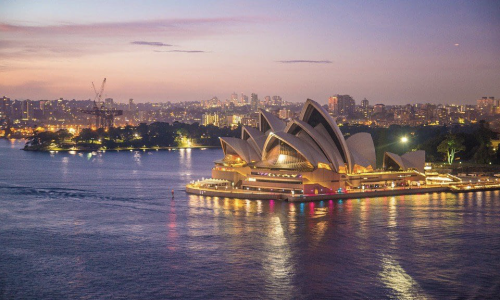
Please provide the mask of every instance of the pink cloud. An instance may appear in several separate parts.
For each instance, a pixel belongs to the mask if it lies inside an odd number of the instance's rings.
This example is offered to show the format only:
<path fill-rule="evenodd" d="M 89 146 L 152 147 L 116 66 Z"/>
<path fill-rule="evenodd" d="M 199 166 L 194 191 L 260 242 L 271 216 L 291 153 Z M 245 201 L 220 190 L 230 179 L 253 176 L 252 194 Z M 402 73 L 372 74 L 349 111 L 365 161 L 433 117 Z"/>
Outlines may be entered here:
<path fill-rule="evenodd" d="M 79 56 L 90 54 L 131 51 L 137 50 L 124 45 L 143 45 L 167 47 L 173 46 L 172 41 L 192 40 L 202 37 L 230 34 L 242 30 L 243 25 L 267 21 L 266 19 L 255 17 L 230 17 L 226 18 L 167 19 L 106 23 L 76 24 L 67 24 L 44 26 L 23 25 L 0 22 L 0 36 L 6 42 L 0 41 L 0 55 L 5 58 L 14 58 L 66 56 Z M 166 42 L 147 42 L 161 37 Z M 193 51 L 192 53 L 200 53 L 201 51 Z"/>
<path fill-rule="evenodd" d="M 209 18 L 187 19 L 169 19 L 145 21 L 136 21 L 108 23 L 78 24 L 70 24 L 46 26 L 32 26 L 16 25 L 5 23 L 0 23 L 0 32 L 4 33 L 27 34 L 33 34 L 42 35 L 46 34 L 55 35 L 75 35 L 106 36 L 142 34 L 148 33 L 148 35 L 161 33 L 176 34 L 190 32 L 193 34 L 205 34 L 210 33 L 217 27 L 225 27 L 229 25 L 234 25 L 255 22 L 262 22 L 263 18 L 259 18 L 237 17 L 239 18 Z"/>

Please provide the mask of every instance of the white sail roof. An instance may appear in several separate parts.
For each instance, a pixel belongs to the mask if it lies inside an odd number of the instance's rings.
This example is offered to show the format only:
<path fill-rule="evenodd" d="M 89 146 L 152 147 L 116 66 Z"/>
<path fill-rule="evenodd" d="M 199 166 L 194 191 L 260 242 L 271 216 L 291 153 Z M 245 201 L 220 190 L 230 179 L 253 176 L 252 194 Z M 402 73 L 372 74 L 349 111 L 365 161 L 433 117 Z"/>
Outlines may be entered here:
<path fill-rule="evenodd" d="M 264 133 L 268 132 L 270 129 L 272 132 L 276 132 L 284 130 L 286 124 L 280 119 L 272 114 L 262 109 L 259 109 L 259 130 Z"/>
<path fill-rule="evenodd" d="M 423 150 L 419 150 L 417 151 L 409 152 L 404 154 L 401 156 L 404 163 L 407 168 L 413 168 L 420 172 L 424 172 L 425 162 L 425 151 Z"/>
<path fill-rule="evenodd" d="M 369 133 L 362 132 L 353 135 L 346 140 L 349 150 L 351 154 L 354 159 L 353 163 L 365 167 L 371 165 L 374 170 L 376 167 L 376 156 L 375 149 L 372 137 Z"/>
<path fill-rule="evenodd" d="M 297 126 L 301 130 L 306 133 L 310 136 L 314 143 L 312 146 L 317 146 L 321 151 L 328 159 L 333 166 L 334 170 L 338 171 L 340 164 L 343 164 L 342 159 L 339 152 L 332 141 L 328 139 L 317 130 L 305 122 L 294 118 L 291 122 L 289 122 L 285 130 L 285 132 L 292 134 L 294 133 Z"/>
<path fill-rule="evenodd" d="M 250 145 L 252 145 L 256 151 L 259 155 L 262 155 L 263 148 L 267 137 L 266 135 L 255 128 L 246 126 L 242 126 L 242 139 L 248 141 Z"/>
<path fill-rule="evenodd" d="M 343 161 L 345 163 L 349 166 L 349 170 L 352 170 L 351 155 L 350 157 L 347 144 L 340 130 L 335 121 L 328 113 L 323 107 L 313 100 L 309 99 L 308 98 L 301 112 L 299 119 L 303 121 L 316 128 L 317 125 L 320 124 L 325 128 L 329 138 L 330 138 L 340 153 Z"/>
<path fill-rule="evenodd" d="M 401 170 L 416 169 L 417 171 L 424 172 L 425 160 L 425 150 L 419 150 L 417 151 L 409 152 L 404 154 L 400 156 L 396 154 L 388 152 L 385 152 L 384 157 L 384 167 L 386 167 L 386 159 L 390 159 L 394 162 L 399 166 Z"/>
<path fill-rule="evenodd" d="M 225 156 L 228 151 L 228 147 L 234 150 L 235 153 L 238 154 L 241 159 L 248 163 L 255 161 L 260 161 L 261 157 L 247 141 L 241 139 L 230 137 L 224 137 L 220 139 L 223 150 Z"/>
<path fill-rule="evenodd" d="M 274 132 L 269 135 L 267 139 L 265 144 L 262 158 L 265 159 L 267 158 L 267 152 L 272 149 L 267 149 L 271 146 L 274 139 L 278 139 L 284 142 L 294 149 L 299 153 L 308 161 L 314 166 L 318 166 L 318 163 L 323 163 L 328 164 L 329 162 L 327 158 L 318 150 L 314 147 L 310 145 L 299 138 L 291 134 L 286 133 L 281 131 L 282 132 Z"/>

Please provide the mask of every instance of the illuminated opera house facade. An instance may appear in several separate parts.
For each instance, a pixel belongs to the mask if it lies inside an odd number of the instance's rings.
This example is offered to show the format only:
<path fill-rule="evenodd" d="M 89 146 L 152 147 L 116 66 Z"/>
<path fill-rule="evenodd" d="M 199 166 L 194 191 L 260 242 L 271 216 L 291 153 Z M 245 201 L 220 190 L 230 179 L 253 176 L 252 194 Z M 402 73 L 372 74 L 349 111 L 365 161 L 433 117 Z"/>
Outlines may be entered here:
<path fill-rule="evenodd" d="M 341 192 L 347 189 L 357 189 L 374 188 L 391 185 L 406 185 L 425 181 L 424 169 L 425 161 L 425 151 L 410 152 L 401 156 L 388 152 L 384 153 L 383 169 L 377 169 L 375 148 L 371 135 L 367 133 L 357 133 L 345 139 L 335 121 L 322 106 L 312 100 L 308 99 L 302 109 L 299 117 L 286 122 L 263 110 L 259 110 L 259 129 L 243 126 L 241 138 L 220 137 L 224 157 L 216 162 L 212 172 L 212 179 L 205 181 L 207 187 L 219 182 L 226 183 L 230 189 L 292 194 L 324 194 Z"/>

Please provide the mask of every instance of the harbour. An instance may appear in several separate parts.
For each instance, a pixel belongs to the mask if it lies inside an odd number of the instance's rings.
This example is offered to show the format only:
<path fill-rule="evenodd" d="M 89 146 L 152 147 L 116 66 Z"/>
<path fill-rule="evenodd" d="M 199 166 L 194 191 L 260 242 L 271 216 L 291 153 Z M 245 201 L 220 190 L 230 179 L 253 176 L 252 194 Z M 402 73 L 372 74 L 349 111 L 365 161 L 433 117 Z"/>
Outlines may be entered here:
<path fill-rule="evenodd" d="M 500 235 L 500 191 L 477 191 L 457 194 L 448 192 L 366 198 L 323 200 L 305 203 L 255 199 L 251 200 L 184 193 L 185 183 L 198 178 L 209 178 L 212 162 L 220 157 L 220 149 L 146 152 L 104 152 L 91 157 L 70 154 L 21 151 L 23 143 L 0 139 L 0 220 L 0 249 L 3 254 L 0 264 L 3 298 L 59 299 L 78 298 L 197 298 L 213 299 L 246 297 L 253 298 L 327 298 L 333 295 L 340 298 L 396 298 L 407 297 L 444 298 L 471 297 L 494 298 L 500 291 L 498 280 Z"/>

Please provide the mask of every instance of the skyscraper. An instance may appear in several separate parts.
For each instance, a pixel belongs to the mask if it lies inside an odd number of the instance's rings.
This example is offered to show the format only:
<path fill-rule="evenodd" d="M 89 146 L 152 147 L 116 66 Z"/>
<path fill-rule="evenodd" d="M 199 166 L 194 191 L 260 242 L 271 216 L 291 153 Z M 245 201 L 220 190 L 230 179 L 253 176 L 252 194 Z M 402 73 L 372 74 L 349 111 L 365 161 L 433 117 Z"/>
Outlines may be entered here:
<path fill-rule="evenodd" d="M 0 112 L 2 112 L 2 116 L 5 117 L 7 117 L 11 115 L 11 100 L 8 98 L 4 96 L 3 98 L 0 98 Z"/>
<path fill-rule="evenodd" d="M 271 97 L 269 96 L 265 96 L 265 102 L 264 100 L 265 105 L 271 105 Z"/>
<path fill-rule="evenodd" d="M 231 95 L 231 102 L 233 103 L 237 103 L 238 101 L 238 96 L 236 92 L 233 92 Z"/>
<path fill-rule="evenodd" d="M 254 113 L 255 112 L 257 111 L 259 106 L 259 102 L 258 95 L 254 93 L 252 93 L 251 96 L 251 109 Z"/>
<path fill-rule="evenodd" d="M 248 96 L 247 96 L 242 93 L 241 92 L 241 96 L 240 100 L 241 104 L 248 104 Z"/>
<path fill-rule="evenodd" d="M 22 102 L 22 119 L 25 120 L 31 120 L 33 117 L 33 106 L 31 100 L 27 99 Z"/>
<path fill-rule="evenodd" d="M 338 97 L 336 96 L 330 96 L 328 102 L 328 108 L 330 112 L 334 112 L 338 110 Z"/>

